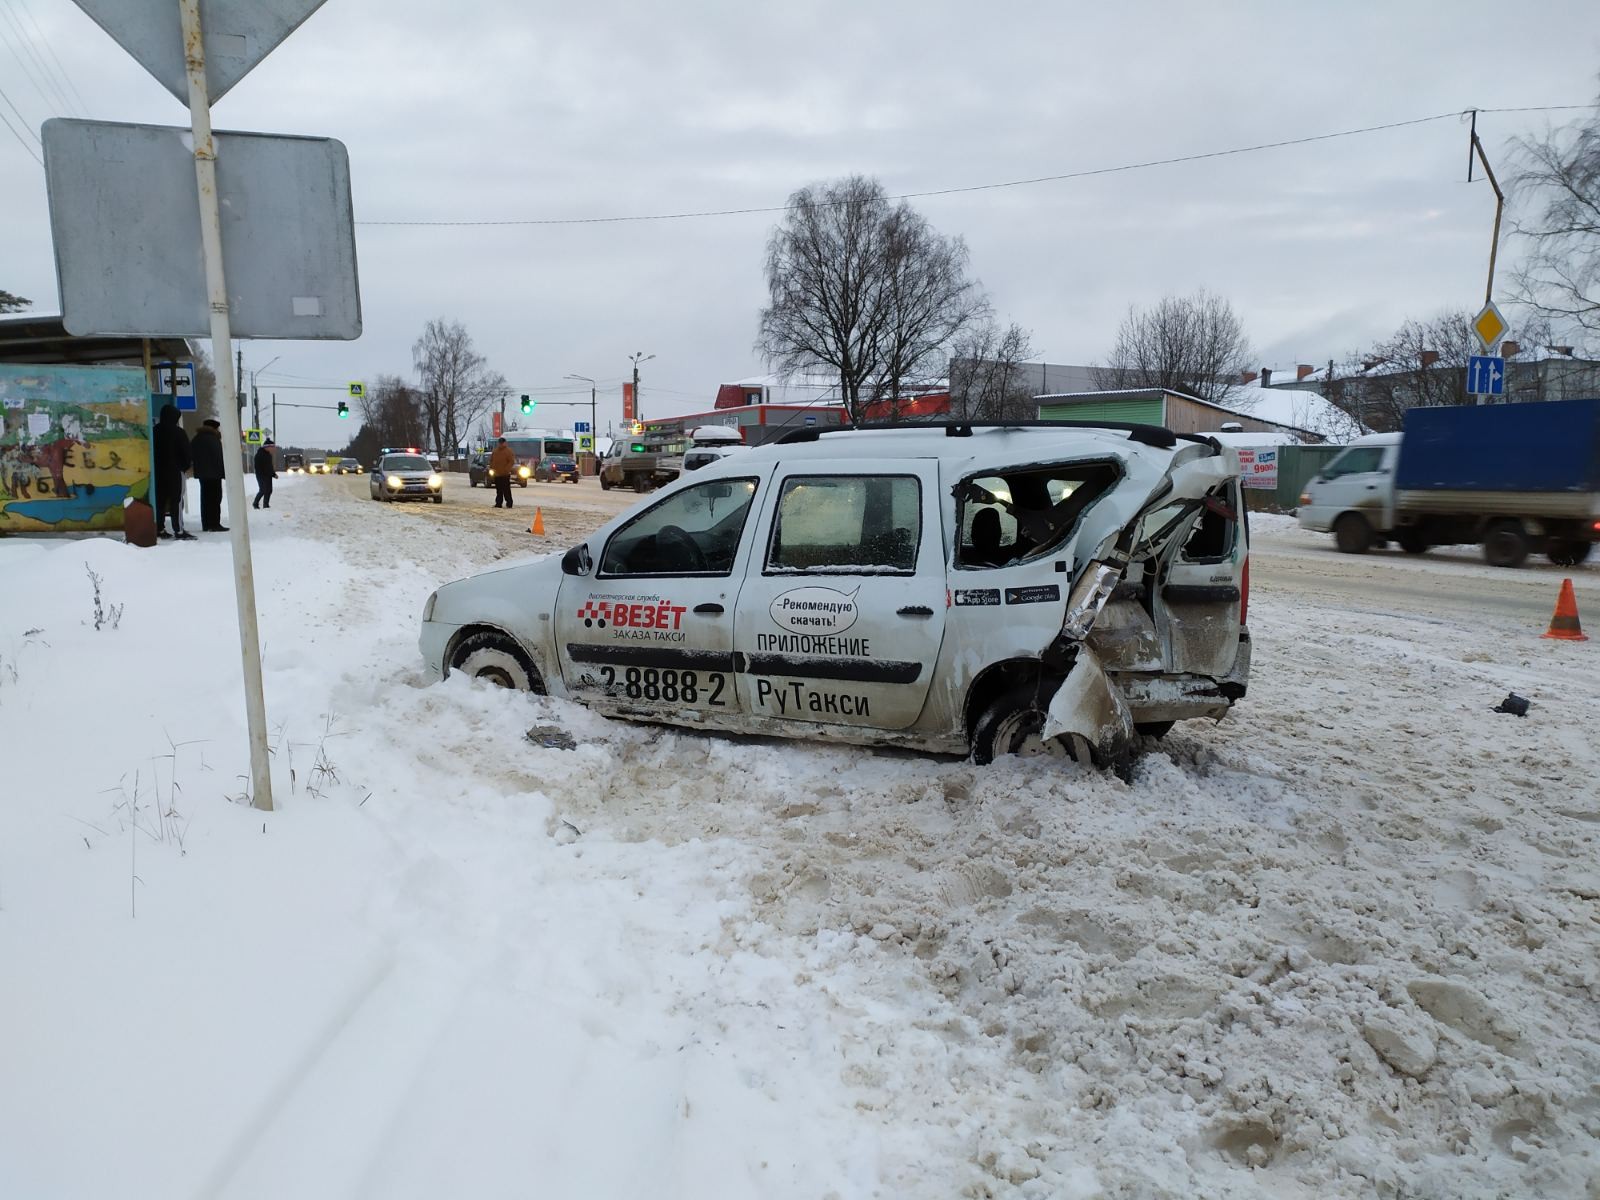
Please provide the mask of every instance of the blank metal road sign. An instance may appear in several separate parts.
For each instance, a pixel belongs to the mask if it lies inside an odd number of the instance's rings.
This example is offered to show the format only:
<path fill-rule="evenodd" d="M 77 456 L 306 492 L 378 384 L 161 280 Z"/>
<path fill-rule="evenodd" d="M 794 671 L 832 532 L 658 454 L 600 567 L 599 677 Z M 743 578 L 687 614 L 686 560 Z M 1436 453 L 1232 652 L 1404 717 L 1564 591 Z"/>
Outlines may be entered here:
<path fill-rule="evenodd" d="M 187 128 L 56 119 L 42 125 L 48 196 L 64 325 L 73 335 L 211 336 L 191 133 Z M 332 139 L 221 132 L 215 134 L 222 242 L 233 336 L 262 339 L 349 340 L 361 336 L 361 321 L 348 158 L 344 145 Z"/>
<path fill-rule="evenodd" d="M 199 0 L 208 100 L 213 104 L 326 1 L 322 0 Z M 178 0 L 75 0 L 78 6 L 181 102 L 188 105 L 187 70 Z"/>

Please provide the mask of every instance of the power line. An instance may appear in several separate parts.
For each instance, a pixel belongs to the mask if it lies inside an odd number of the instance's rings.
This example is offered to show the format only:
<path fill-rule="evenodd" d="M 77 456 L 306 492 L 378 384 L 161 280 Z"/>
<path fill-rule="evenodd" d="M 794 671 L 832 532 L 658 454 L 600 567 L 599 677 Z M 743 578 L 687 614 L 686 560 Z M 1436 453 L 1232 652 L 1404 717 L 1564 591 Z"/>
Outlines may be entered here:
<path fill-rule="evenodd" d="M 15 0 L 15 4 L 22 12 L 32 26 L 53 63 L 60 78 L 71 92 L 80 115 L 87 115 L 88 107 L 76 85 L 56 54 L 50 41 L 32 13 L 27 0 Z"/>
<path fill-rule="evenodd" d="M 42 143 L 38 137 L 33 131 L 27 120 L 3 89 L 0 89 L 0 96 L 10 108 L 36 145 L 42 149 Z"/>
<path fill-rule="evenodd" d="M 1219 150 L 1013 180 L 902 193 L 887 198 L 896 201 L 1037 185 L 1202 161 L 1379 132 L 1459 118 L 1471 112 L 1496 113 L 1593 109 L 1592 104 L 1465 110 L 1455 111 L 1388 123 Z M 652 222 L 780 213 L 815 207 L 825 207 L 836 201 L 784 205 L 623 216 L 478 220 L 357 220 L 356 225 L 404 227 L 551 226 Z"/>
<path fill-rule="evenodd" d="M 70 107 L 54 83 L 32 43 L 8 5 L 0 4 L 0 14 L 16 34 L 17 41 L 14 45 L 4 27 L 0 27 L 0 37 L 6 40 L 8 48 L 44 101 L 48 111 L 65 113 Z M 16 45 L 20 45 L 34 65 L 25 62 L 17 49 Z M 46 87 L 54 89 L 54 98 L 47 92 Z"/>
<path fill-rule="evenodd" d="M 28 154 L 42 167 L 42 159 L 33 146 L 28 143 L 12 124 L 10 118 L 6 116 L 4 112 L 0 110 L 0 120 L 12 134 Z M 8 98 L 7 103 L 11 103 Z M 27 128 L 26 123 L 23 128 Z"/>

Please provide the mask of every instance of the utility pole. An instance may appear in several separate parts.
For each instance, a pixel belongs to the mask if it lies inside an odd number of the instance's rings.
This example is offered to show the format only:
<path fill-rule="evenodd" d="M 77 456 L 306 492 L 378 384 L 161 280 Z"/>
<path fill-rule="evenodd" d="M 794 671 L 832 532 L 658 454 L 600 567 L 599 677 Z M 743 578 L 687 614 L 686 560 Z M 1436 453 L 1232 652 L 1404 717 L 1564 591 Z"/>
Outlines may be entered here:
<path fill-rule="evenodd" d="M 597 381 L 592 378 L 576 374 L 569 374 L 564 378 L 580 381 L 586 381 L 591 383 L 591 420 L 589 424 L 589 435 L 592 440 L 592 447 L 597 446 L 598 431 L 597 424 Z M 598 454 L 596 449 L 591 448 L 590 457 L 598 463 Z"/>
<path fill-rule="evenodd" d="M 633 366 L 632 376 L 634 421 L 642 425 L 643 421 L 640 399 L 640 381 L 639 363 L 655 358 L 654 354 L 646 355 L 641 351 L 629 356 Z"/>
<path fill-rule="evenodd" d="M 1476 110 L 1472 110 L 1468 165 L 1468 183 L 1472 182 L 1473 158 L 1475 153 L 1496 196 L 1497 204 L 1488 263 L 1488 275 L 1486 288 L 1485 305 L 1492 303 L 1495 268 L 1505 197 L 1495 177 L 1476 131 Z"/>

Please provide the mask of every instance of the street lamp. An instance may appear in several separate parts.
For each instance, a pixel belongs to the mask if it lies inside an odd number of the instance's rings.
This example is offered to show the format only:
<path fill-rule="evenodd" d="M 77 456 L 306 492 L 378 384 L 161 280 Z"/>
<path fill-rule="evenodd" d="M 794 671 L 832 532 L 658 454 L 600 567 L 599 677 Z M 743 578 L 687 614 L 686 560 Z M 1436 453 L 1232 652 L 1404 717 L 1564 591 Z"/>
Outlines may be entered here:
<path fill-rule="evenodd" d="M 633 420 L 642 424 L 639 382 L 639 363 L 655 358 L 654 354 L 646 355 L 641 351 L 628 357 L 633 364 L 633 403 L 634 409 Z"/>
<path fill-rule="evenodd" d="M 591 447 L 597 446 L 597 431 L 596 402 L 597 382 L 592 378 L 576 374 L 568 374 L 563 378 L 591 382 L 591 419 L 589 431 L 591 440 Z M 597 457 L 596 451 L 591 449 L 591 457 Z"/>
<path fill-rule="evenodd" d="M 256 384 L 257 375 L 265 372 L 277 361 L 282 357 L 276 356 L 261 368 L 251 369 L 251 389 L 252 411 L 253 416 L 252 425 L 256 428 L 260 428 L 259 407 L 259 401 Z"/>

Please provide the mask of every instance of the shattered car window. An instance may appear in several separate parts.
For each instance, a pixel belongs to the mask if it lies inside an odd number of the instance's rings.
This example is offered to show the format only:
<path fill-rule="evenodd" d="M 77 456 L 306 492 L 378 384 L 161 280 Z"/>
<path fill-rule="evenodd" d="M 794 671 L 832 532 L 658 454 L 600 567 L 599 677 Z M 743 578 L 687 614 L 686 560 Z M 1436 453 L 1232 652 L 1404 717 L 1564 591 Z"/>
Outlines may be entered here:
<path fill-rule="evenodd" d="M 957 486 L 959 535 L 956 558 L 956 566 L 967 569 L 995 568 L 1033 560 L 1053 552 L 1072 535 L 1084 513 L 1116 484 L 1122 473 L 1115 464 L 1103 461 L 1031 468 L 969 478 Z"/>

